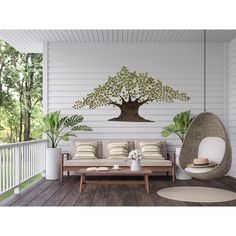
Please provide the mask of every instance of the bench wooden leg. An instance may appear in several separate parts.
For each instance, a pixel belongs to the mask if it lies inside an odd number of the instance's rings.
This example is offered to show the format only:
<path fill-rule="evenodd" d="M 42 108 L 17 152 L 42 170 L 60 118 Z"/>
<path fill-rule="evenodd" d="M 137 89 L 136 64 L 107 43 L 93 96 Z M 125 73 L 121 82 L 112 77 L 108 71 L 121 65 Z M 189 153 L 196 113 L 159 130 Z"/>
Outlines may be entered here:
<path fill-rule="evenodd" d="M 85 174 L 81 174 L 80 179 L 80 194 L 81 194 L 84 188 L 84 186 Z"/>
<path fill-rule="evenodd" d="M 145 187 L 147 194 L 149 194 L 149 176 L 148 175 L 144 175 Z"/>
<path fill-rule="evenodd" d="M 175 167 L 173 167 L 172 174 L 172 182 L 175 182 L 176 178 L 176 172 Z"/>

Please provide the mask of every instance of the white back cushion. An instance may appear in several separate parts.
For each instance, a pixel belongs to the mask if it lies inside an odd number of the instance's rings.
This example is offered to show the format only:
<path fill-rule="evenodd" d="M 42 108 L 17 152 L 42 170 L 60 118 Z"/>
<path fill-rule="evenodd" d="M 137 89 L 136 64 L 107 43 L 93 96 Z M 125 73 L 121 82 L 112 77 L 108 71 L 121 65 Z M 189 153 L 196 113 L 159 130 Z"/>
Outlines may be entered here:
<path fill-rule="evenodd" d="M 225 142 L 222 138 L 218 137 L 206 137 L 200 142 L 198 150 L 198 157 L 205 157 L 209 159 L 209 161 L 213 161 L 219 164 L 222 160 L 224 156 L 225 152 Z"/>

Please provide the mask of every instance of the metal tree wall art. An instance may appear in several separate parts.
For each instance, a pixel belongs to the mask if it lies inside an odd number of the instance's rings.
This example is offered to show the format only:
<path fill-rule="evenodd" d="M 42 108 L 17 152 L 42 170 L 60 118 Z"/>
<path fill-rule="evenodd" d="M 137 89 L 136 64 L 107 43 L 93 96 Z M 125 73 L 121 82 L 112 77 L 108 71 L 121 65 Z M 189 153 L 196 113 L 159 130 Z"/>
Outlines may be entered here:
<path fill-rule="evenodd" d="M 142 122 L 152 122 L 144 118 L 139 115 L 139 108 L 145 104 L 152 102 L 166 102 L 170 103 L 177 99 L 181 101 L 187 101 L 191 98 L 184 92 L 180 92 L 168 86 L 163 86 L 162 82 L 153 78 L 146 73 L 138 73 L 134 71 L 130 72 L 127 67 L 122 67 L 120 71 L 114 76 L 109 76 L 106 83 L 95 88 L 93 92 L 90 93 L 84 98 L 80 101 L 76 101 L 73 107 L 77 109 L 81 108 L 85 106 L 89 106 L 89 109 L 94 109 L 100 106 L 106 106 L 111 105 L 120 109 L 120 114 L 118 117 L 110 119 L 109 121 L 119 121 Z"/>

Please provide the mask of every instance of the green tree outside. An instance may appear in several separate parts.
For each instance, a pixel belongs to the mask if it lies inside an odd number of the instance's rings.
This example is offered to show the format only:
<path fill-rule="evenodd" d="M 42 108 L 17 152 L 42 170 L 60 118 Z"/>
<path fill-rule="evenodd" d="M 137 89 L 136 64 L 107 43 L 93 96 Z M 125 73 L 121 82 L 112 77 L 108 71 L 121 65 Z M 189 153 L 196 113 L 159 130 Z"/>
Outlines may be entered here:
<path fill-rule="evenodd" d="M 10 143 L 41 138 L 42 136 L 43 127 L 42 118 L 43 118 L 42 111 L 42 54 L 34 53 L 20 53 L 9 44 L 0 39 L 0 143 Z"/>

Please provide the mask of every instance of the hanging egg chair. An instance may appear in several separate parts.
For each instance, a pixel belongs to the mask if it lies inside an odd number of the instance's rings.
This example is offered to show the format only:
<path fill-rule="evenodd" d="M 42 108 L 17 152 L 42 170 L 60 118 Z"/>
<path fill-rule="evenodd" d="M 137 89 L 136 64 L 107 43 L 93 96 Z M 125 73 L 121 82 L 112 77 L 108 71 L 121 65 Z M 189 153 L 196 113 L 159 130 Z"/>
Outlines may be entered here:
<path fill-rule="evenodd" d="M 185 170 L 188 175 L 194 178 L 206 180 L 218 178 L 224 176 L 229 170 L 231 166 L 232 156 L 231 146 L 229 137 L 227 132 L 223 124 L 216 114 L 208 112 L 203 112 L 196 116 L 192 122 L 186 134 L 182 147 L 179 158 L 179 162 L 181 167 Z M 200 158 L 205 157 L 211 161 L 216 163 L 216 165 L 212 167 L 196 167 L 198 168 L 189 167 L 189 164 L 192 163 L 195 158 Z"/>

